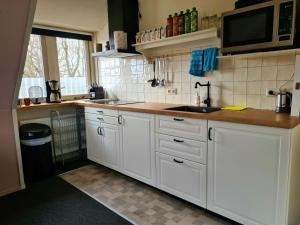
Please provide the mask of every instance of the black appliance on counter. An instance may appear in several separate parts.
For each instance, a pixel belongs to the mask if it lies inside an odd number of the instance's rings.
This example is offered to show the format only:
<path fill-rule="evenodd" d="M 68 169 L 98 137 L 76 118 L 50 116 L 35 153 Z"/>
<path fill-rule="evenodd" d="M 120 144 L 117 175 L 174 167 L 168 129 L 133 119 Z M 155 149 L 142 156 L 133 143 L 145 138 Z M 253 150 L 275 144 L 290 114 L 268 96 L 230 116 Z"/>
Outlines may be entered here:
<path fill-rule="evenodd" d="M 48 80 L 50 81 L 46 81 L 46 90 L 47 94 L 46 101 L 48 103 L 60 103 L 61 101 L 61 95 L 60 82 L 56 80 Z"/>
<path fill-rule="evenodd" d="M 299 19 L 300 13 L 300 0 L 273 0 L 241 8 L 228 12 L 222 13 L 222 27 L 221 31 L 222 47 L 222 54 L 232 54 L 250 52 L 266 51 L 270 50 L 296 48 L 300 47 L 300 36 L 295 32 L 300 30 L 300 23 Z"/>
<path fill-rule="evenodd" d="M 105 97 L 105 92 L 103 87 L 101 86 L 96 85 L 98 84 L 93 84 L 89 91 L 90 97 L 91 100 L 100 99 L 104 99 Z"/>

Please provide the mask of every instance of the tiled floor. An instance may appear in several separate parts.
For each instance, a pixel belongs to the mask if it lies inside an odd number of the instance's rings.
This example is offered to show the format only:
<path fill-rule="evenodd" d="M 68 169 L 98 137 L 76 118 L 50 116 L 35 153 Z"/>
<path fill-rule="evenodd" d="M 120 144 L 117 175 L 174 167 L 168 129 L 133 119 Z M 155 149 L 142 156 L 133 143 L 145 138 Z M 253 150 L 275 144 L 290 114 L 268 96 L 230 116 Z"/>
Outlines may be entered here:
<path fill-rule="evenodd" d="M 89 165 L 62 175 L 64 179 L 93 197 L 131 220 L 137 224 L 142 225 L 227 225 L 234 223 L 226 221 L 207 212 L 196 206 L 167 194 L 149 186 L 123 175 L 101 166 L 97 165 Z"/>

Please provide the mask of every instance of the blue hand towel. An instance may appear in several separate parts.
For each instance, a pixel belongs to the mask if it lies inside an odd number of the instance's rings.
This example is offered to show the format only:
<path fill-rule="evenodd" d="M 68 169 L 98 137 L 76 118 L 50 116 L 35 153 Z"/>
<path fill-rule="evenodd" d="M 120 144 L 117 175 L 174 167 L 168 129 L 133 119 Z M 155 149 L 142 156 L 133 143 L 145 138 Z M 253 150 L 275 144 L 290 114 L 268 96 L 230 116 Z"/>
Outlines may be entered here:
<path fill-rule="evenodd" d="M 198 76 L 200 77 L 204 76 L 203 67 L 203 61 L 204 51 L 202 50 L 195 50 L 197 51 L 192 51 L 190 67 L 189 73 L 194 76 Z"/>
<path fill-rule="evenodd" d="M 212 71 L 217 69 L 217 62 L 218 48 L 209 48 L 204 50 L 204 59 L 203 68 L 203 72 L 207 72 Z"/>

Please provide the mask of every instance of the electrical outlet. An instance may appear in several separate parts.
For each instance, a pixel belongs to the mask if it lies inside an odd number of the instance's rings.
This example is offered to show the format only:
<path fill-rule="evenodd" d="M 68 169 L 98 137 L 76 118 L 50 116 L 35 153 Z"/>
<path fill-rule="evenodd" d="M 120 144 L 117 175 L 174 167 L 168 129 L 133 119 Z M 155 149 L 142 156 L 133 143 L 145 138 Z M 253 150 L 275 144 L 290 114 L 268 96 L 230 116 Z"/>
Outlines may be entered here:
<path fill-rule="evenodd" d="M 170 95 L 177 95 L 177 88 L 171 88 L 167 90 L 169 96 Z"/>
<path fill-rule="evenodd" d="M 268 97 L 272 97 L 276 95 L 276 91 L 272 90 L 273 89 L 266 88 L 265 96 L 266 95 Z"/>

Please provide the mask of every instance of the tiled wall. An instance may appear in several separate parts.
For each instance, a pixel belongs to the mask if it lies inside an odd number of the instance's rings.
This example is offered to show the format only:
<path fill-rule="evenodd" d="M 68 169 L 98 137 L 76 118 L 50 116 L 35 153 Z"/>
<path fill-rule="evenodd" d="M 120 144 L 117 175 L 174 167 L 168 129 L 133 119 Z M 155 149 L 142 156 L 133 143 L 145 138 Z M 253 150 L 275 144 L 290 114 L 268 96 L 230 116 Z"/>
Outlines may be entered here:
<path fill-rule="evenodd" d="M 207 73 L 203 78 L 194 77 L 188 74 L 190 57 L 189 55 L 175 56 L 170 59 L 169 74 L 171 82 L 165 87 L 158 87 L 154 88 L 146 81 L 153 77 L 152 67 L 143 57 L 124 59 L 99 59 L 98 63 L 99 77 L 99 81 L 108 91 L 110 97 L 116 97 L 120 99 L 139 101 L 169 103 L 190 104 L 194 104 L 197 90 L 203 100 L 206 96 L 206 88 L 202 87 L 196 90 L 194 87 L 197 81 L 204 83 L 211 80 L 212 86 L 212 104 L 216 106 L 235 105 L 246 105 L 249 107 L 267 109 L 274 109 L 275 105 L 275 97 L 265 97 L 266 88 L 277 89 L 285 84 L 282 89 L 292 90 L 295 59 L 295 54 L 290 55 L 243 59 L 235 58 L 227 58 L 219 59 L 219 69 L 211 73 Z M 168 88 L 177 88 L 177 95 L 168 95 Z"/>

